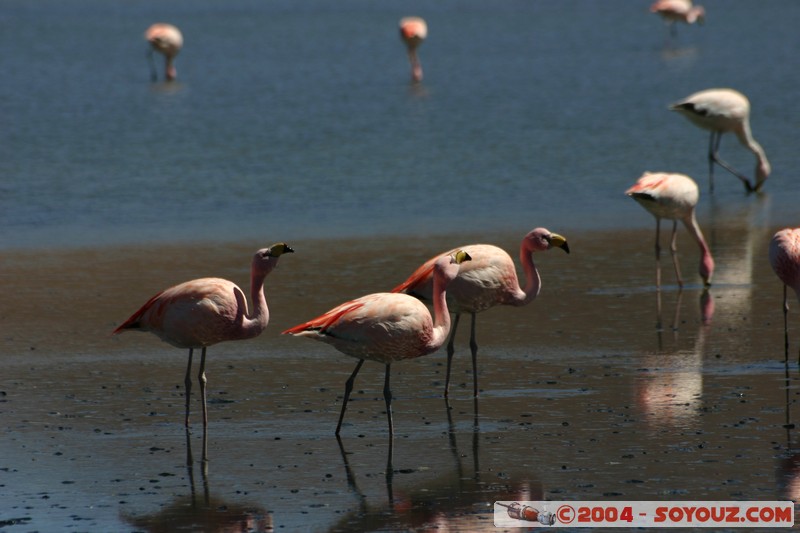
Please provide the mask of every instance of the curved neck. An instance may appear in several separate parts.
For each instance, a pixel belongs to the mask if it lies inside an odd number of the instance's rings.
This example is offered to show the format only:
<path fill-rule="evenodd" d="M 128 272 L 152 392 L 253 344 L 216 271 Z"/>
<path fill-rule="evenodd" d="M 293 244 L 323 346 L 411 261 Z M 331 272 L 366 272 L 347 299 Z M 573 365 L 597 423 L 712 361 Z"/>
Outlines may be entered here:
<path fill-rule="evenodd" d="M 699 270 L 701 275 L 704 279 L 704 283 L 710 284 L 714 269 L 714 261 L 710 249 L 705 240 L 701 230 L 696 220 L 694 212 L 691 215 L 683 220 L 684 224 L 700 248 L 701 254 Z"/>
<path fill-rule="evenodd" d="M 447 306 L 445 289 L 446 285 L 438 276 L 434 276 L 432 293 L 433 313 L 433 337 L 431 341 L 432 346 L 436 348 L 441 347 L 445 342 L 450 331 L 451 325 L 451 321 L 449 311 Z"/>
<path fill-rule="evenodd" d="M 411 67 L 412 76 L 412 80 L 416 82 L 420 82 L 423 77 L 423 73 L 421 64 L 416 51 L 416 47 L 409 47 L 408 54 Z"/>
<path fill-rule="evenodd" d="M 736 132 L 738 138 L 741 144 L 748 148 L 756 157 L 758 161 L 758 166 L 763 168 L 770 169 L 769 164 L 765 152 L 760 144 L 753 138 L 748 121 L 745 121 L 742 126 L 741 129 Z"/>
<path fill-rule="evenodd" d="M 242 338 L 250 338 L 259 335 L 266 327 L 269 321 L 269 311 L 264 293 L 264 285 L 265 279 L 269 271 L 265 270 L 258 270 L 254 268 L 251 273 L 251 300 L 253 304 L 253 312 L 248 316 L 242 316 L 241 330 Z M 246 301 L 241 308 L 246 309 Z"/>
<path fill-rule="evenodd" d="M 528 304 L 538 296 L 541 288 L 541 280 L 537 269 L 534 264 L 532 251 L 523 243 L 520 249 L 520 261 L 522 265 L 525 276 L 526 284 L 512 304 L 520 306 Z"/>

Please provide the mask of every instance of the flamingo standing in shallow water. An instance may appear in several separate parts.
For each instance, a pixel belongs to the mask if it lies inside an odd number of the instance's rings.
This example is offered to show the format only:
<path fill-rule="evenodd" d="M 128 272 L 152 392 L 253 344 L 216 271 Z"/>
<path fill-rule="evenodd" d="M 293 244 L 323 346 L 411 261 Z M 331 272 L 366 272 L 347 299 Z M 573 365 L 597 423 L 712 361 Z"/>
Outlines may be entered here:
<path fill-rule="evenodd" d="M 555 246 L 569 253 L 569 248 L 565 238 L 544 228 L 538 228 L 531 231 L 523 238 L 520 248 L 520 260 L 525 274 L 526 282 L 524 289 L 520 287 L 514 263 L 508 253 L 494 245 L 480 244 L 467 245 L 461 248 L 473 257 L 472 261 L 462 266 L 456 279 L 449 287 L 447 292 L 455 317 L 447 347 L 447 372 L 444 396 L 448 398 L 452 357 L 454 353 L 454 337 L 462 313 L 471 313 L 471 325 L 470 344 L 472 355 L 474 396 L 478 396 L 477 371 L 477 344 L 475 338 L 476 314 L 499 304 L 518 306 L 526 305 L 536 298 L 541 288 L 541 279 L 532 258 L 533 252 L 545 251 Z M 406 281 L 394 288 L 392 292 L 402 292 L 427 300 L 431 300 L 433 266 L 440 257 L 452 254 L 452 250 L 430 259 L 416 270 Z"/>
<path fill-rule="evenodd" d="M 172 81 L 176 79 L 176 69 L 174 65 L 174 59 L 180 51 L 183 45 L 183 37 L 179 29 L 171 24 L 161 23 L 157 23 L 150 26 L 145 33 L 145 38 L 150 45 L 148 52 L 148 57 L 151 69 L 151 78 L 154 83 L 157 79 L 157 74 L 153 58 L 153 52 L 156 51 L 165 56 L 165 81 Z"/>
<path fill-rule="evenodd" d="M 793 289 L 800 301 L 800 228 L 787 228 L 776 232 L 769 244 L 769 260 L 773 270 L 784 285 L 783 304 L 786 353 L 788 357 L 788 301 L 787 288 Z"/>
<path fill-rule="evenodd" d="M 458 274 L 460 266 L 471 258 L 465 251 L 458 251 L 453 254 L 438 259 L 433 267 L 433 317 L 424 304 L 415 298 L 404 294 L 384 293 L 374 293 L 342 304 L 316 318 L 288 329 L 282 333 L 308 337 L 330 344 L 342 353 L 360 359 L 346 383 L 342 407 L 335 433 L 339 435 L 343 419 L 356 376 L 366 359 L 385 364 L 384 393 L 390 436 L 394 434 L 391 408 L 390 369 L 393 362 L 424 356 L 437 350 L 444 344 L 450 329 L 450 319 L 445 296 L 446 288 Z"/>
<path fill-rule="evenodd" d="M 627 194 L 655 216 L 657 222 L 655 248 L 657 265 L 656 284 L 659 289 L 661 280 L 660 257 L 660 223 L 662 218 L 673 220 L 671 244 L 670 248 L 679 287 L 683 287 L 676 247 L 677 221 L 681 220 L 700 248 L 701 253 L 699 272 L 706 287 L 710 286 L 714 268 L 714 260 L 695 217 L 695 208 L 699 198 L 699 190 L 697 184 L 688 176 L 675 173 L 653 173 L 645 172 L 632 187 L 627 190 Z"/>
<path fill-rule="evenodd" d="M 191 372 L 193 349 L 202 348 L 200 366 L 198 377 L 202 401 L 203 427 L 207 427 L 205 359 L 207 347 L 223 341 L 247 339 L 258 336 L 267 326 L 269 319 L 269 312 L 263 290 L 265 278 L 276 266 L 281 254 L 294 252 L 286 243 L 279 243 L 256 252 L 252 260 L 251 273 L 251 296 L 254 308 L 253 314 L 249 314 L 246 297 L 240 288 L 228 280 L 216 278 L 203 278 L 190 281 L 174 286 L 155 295 L 112 333 L 117 334 L 127 330 L 150 331 L 166 342 L 179 348 L 189 349 L 188 363 L 184 381 L 186 390 L 185 425 L 189 426 L 189 401 L 191 389 Z"/>
<path fill-rule="evenodd" d="M 670 34 L 674 37 L 677 33 L 676 22 L 682 22 L 688 24 L 703 23 L 705 16 L 705 9 L 701 6 L 694 6 L 691 0 L 658 0 L 650 6 L 650 11 L 661 16 L 669 26 Z"/>
<path fill-rule="evenodd" d="M 423 75 L 422 67 L 417 53 L 417 49 L 427 36 L 427 25 L 424 19 L 417 17 L 405 17 L 400 20 L 399 26 L 401 38 L 406 45 L 411 68 L 412 82 L 418 82 L 422 81 Z"/>
<path fill-rule="evenodd" d="M 696 126 L 710 131 L 709 150 L 708 154 L 709 166 L 710 191 L 713 192 L 713 175 L 714 163 L 718 164 L 740 179 L 748 192 L 759 191 L 772 170 L 762 146 L 753 138 L 749 124 L 750 108 L 749 100 L 741 93 L 732 89 L 722 89 L 710 89 L 697 92 L 670 106 L 671 110 L 676 111 L 688 118 Z M 757 160 L 755 170 L 756 185 L 751 184 L 748 178 L 736 170 L 717 156 L 722 135 L 727 132 L 734 132 L 742 145 L 755 154 Z"/>

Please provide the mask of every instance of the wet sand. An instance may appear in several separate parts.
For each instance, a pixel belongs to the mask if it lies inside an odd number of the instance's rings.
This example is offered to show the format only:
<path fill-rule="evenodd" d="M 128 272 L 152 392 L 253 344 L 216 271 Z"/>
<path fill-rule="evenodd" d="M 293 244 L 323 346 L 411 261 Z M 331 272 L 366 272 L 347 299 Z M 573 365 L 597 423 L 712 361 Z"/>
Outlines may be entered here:
<path fill-rule="evenodd" d="M 766 246 L 775 228 L 754 226 L 733 216 L 706 233 L 719 265 L 714 286 L 705 294 L 696 273 L 698 251 L 683 230 L 678 241 L 687 288 L 677 291 L 668 254 L 663 260 L 665 286 L 659 297 L 654 287 L 653 231 L 641 230 L 589 233 L 550 228 L 568 236 L 572 254 L 556 250 L 535 256 L 544 284 L 539 298 L 526 308 L 496 308 L 478 316 L 480 400 L 472 402 L 467 321 L 459 330 L 450 405 L 443 401 L 445 351 L 393 366 L 395 440 L 390 449 L 382 393 L 383 367 L 368 362 L 359 374 L 339 444 L 334 435 L 344 384 L 356 361 L 321 343 L 278 335 L 285 328 L 312 317 L 349 298 L 391 288 L 431 254 L 455 245 L 483 241 L 501 245 L 515 257 L 522 233 L 466 234 L 423 238 L 370 238 L 334 241 L 291 240 L 290 236 L 270 236 L 266 242 L 3 252 L 0 272 L 3 375 L 0 379 L 0 484 L 4 498 L 0 522 L 10 530 L 220 530 L 245 524 L 254 530 L 303 531 L 362 531 L 447 526 L 454 530 L 491 530 L 494 500 L 777 500 L 797 497 L 797 431 L 792 424 L 797 410 L 799 328 L 794 328 L 791 363 L 785 366 L 781 287 L 766 261 Z M 215 274 L 247 287 L 250 256 L 255 249 L 285 238 L 295 249 L 267 279 L 266 292 L 272 316 L 267 332 L 253 340 L 209 348 L 209 463 L 203 470 L 199 403 L 192 399 L 192 433 L 184 432 L 182 384 L 187 354 L 143 333 L 108 334 L 159 289 L 187 279 Z M 799 321 L 793 304 L 791 325 Z"/>

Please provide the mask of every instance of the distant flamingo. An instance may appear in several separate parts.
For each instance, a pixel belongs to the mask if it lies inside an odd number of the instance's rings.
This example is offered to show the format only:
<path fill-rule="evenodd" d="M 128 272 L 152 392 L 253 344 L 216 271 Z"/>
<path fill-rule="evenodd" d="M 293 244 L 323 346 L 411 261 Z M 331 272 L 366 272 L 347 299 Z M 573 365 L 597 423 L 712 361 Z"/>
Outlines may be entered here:
<path fill-rule="evenodd" d="M 676 111 L 688 118 L 696 126 L 711 131 L 708 151 L 710 186 L 710 191 L 713 192 L 713 164 L 717 163 L 740 179 L 748 192 L 759 191 L 772 170 L 763 149 L 752 136 L 749 122 L 750 108 L 749 100 L 741 93 L 732 89 L 708 89 L 693 94 L 670 106 L 671 110 Z M 753 187 L 748 178 L 736 170 L 717 156 L 722 135 L 727 132 L 733 132 L 744 146 L 754 153 L 757 159 L 755 170 L 756 183 Z"/>
<path fill-rule="evenodd" d="M 127 330 L 150 331 L 166 342 L 179 348 L 189 348 L 189 356 L 185 379 L 186 397 L 185 426 L 189 426 L 189 403 L 191 388 L 191 372 L 193 349 L 202 348 L 200 367 L 198 377 L 202 401 L 203 427 L 207 428 L 206 383 L 205 368 L 206 348 L 219 342 L 257 337 L 268 326 L 269 312 L 263 290 L 265 278 L 276 266 L 281 254 L 294 252 L 286 243 L 279 243 L 256 252 L 252 260 L 251 273 L 251 296 L 254 308 L 253 314 L 249 314 L 246 297 L 240 288 L 228 280 L 216 278 L 203 278 L 185 282 L 167 289 L 155 295 L 112 333 L 117 334 Z"/>
<path fill-rule="evenodd" d="M 785 348 L 788 357 L 788 304 L 787 287 L 793 289 L 800 301 L 800 228 L 791 229 L 787 228 L 776 232 L 769 244 L 769 261 L 775 273 L 784 284 L 783 299 L 784 324 L 785 328 Z"/>
<path fill-rule="evenodd" d="M 458 274 L 460 265 L 472 258 L 465 251 L 458 251 L 451 255 L 439 258 L 433 268 L 433 318 L 425 305 L 415 298 L 404 294 L 376 293 L 343 303 L 317 318 L 288 329 L 282 333 L 309 337 L 330 344 L 342 353 L 360 359 L 346 383 L 342 407 L 335 433 L 339 435 L 343 419 L 356 376 L 366 359 L 385 364 L 384 394 L 390 435 L 394 434 L 391 408 L 390 369 L 393 362 L 424 356 L 437 350 L 444 344 L 450 329 L 450 319 L 445 296 L 446 288 Z"/>
<path fill-rule="evenodd" d="M 145 34 L 145 39 L 149 42 L 151 46 L 148 51 L 148 57 L 151 69 L 151 78 L 154 83 L 157 79 L 157 74 L 153 58 L 153 50 L 161 53 L 165 58 L 165 81 L 172 81 L 176 79 L 176 69 L 174 65 L 174 59 L 181 50 L 183 43 L 183 37 L 179 29 L 171 24 L 161 23 L 156 23 L 149 27 Z"/>
<path fill-rule="evenodd" d="M 655 248 L 657 265 L 656 286 L 660 289 L 661 276 L 660 261 L 660 223 L 662 218 L 673 220 L 671 244 L 670 248 L 679 287 L 683 287 L 676 247 L 677 221 L 681 220 L 697 243 L 701 252 L 699 271 L 706 287 L 710 286 L 714 268 L 713 258 L 695 217 L 695 208 L 699 198 L 699 190 L 697 184 L 688 176 L 675 173 L 653 173 L 645 172 L 632 187 L 627 190 L 627 194 L 655 216 L 657 222 Z"/>
<path fill-rule="evenodd" d="M 688 24 L 703 23 L 705 16 L 705 9 L 701 6 L 693 6 L 692 0 L 658 0 L 650 6 L 650 11 L 661 16 L 669 26 L 670 33 L 673 37 L 677 34 L 676 23 L 681 22 Z"/>
<path fill-rule="evenodd" d="M 424 19 L 417 17 L 406 17 L 401 19 L 399 24 L 401 37 L 408 49 L 408 55 L 411 67 L 412 81 L 417 82 L 422 81 L 423 75 L 422 67 L 417 53 L 417 49 L 427 36 L 427 25 Z"/>
<path fill-rule="evenodd" d="M 541 280 L 532 258 L 533 252 L 546 251 L 554 246 L 570 252 L 565 238 L 544 228 L 538 228 L 531 231 L 523 238 L 519 253 L 526 280 L 525 289 L 520 287 L 514 263 L 508 253 L 493 245 L 479 244 L 460 247 L 472 256 L 473 260 L 462 267 L 457 278 L 450 286 L 447 292 L 455 317 L 447 347 L 447 371 L 444 396 L 448 398 L 452 358 L 454 353 L 454 340 L 461 313 L 471 313 L 471 326 L 470 345 L 472 353 L 474 396 L 478 396 L 477 371 L 477 344 L 475 340 L 476 314 L 500 304 L 518 306 L 526 305 L 535 299 L 540 291 Z M 417 269 L 406 281 L 394 288 L 392 292 L 402 292 L 427 300 L 431 299 L 433 266 L 440 257 L 452 254 L 452 250 L 430 259 Z"/>

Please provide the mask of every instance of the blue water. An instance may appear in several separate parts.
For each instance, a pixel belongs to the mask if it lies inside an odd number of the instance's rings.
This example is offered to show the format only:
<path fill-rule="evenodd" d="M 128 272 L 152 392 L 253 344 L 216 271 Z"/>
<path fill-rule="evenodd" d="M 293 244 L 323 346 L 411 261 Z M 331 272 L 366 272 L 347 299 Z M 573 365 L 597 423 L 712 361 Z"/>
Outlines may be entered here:
<path fill-rule="evenodd" d="M 800 3 L 795 0 L 706 0 L 706 26 L 680 26 L 677 39 L 669 45 L 665 27 L 647 8 L 650 2 L 561 0 L 557 2 L 452 0 L 395 2 L 363 0 L 183 0 L 157 1 L 59 0 L 4 0 L 0 12 L 0 248 L 94 245 L 200 240 L 287 239 L 309 236 L 332 238 L 368 234 L 424 234 L 483 229 L 521 231 L 540 224 L 554 229 L 650 227 L 653 220 L 621 192 L 646 169 L 690 173 L 707 191 L 706 134 L 667 109 L 668 104 L 694 91 L 715 86 L 736 87 L 752 99 L 752 132 L 766 149 L 774 170 L 766 185 L 772 225 L 796 224 L 800 182 L 796 177 L 798 114 L 797 104 Z M 150 83 L 142 33 L 154 20 L 174 23 L 184 31 L 185 47 L 177 60 L 177 84 Z M 411 87 L 405 51 L 397 35 L 397 19 L 410 13 L 426 17 L 431 32 L 420 50 L 426 80 Z M 736 179 L 719 170 L 714 202 L 739 208 L 752 202 Z M 732 137 L 725 137 L 721 155 L 750 175 L 755 161 Z"/>

